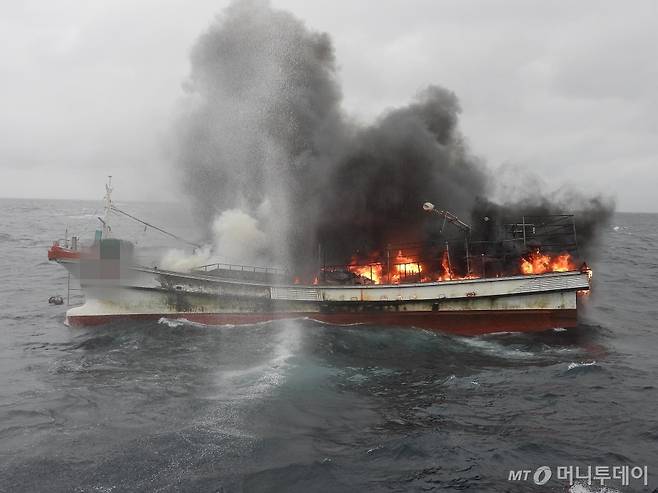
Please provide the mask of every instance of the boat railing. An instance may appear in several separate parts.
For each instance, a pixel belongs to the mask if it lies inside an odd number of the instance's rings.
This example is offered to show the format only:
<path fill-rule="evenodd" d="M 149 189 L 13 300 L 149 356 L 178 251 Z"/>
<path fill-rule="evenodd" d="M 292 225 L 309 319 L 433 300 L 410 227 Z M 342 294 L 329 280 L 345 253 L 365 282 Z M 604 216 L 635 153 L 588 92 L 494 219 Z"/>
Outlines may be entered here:
<path fill-rule="evenodd" d="M 224 263 L 214 263 L 212 264 L 203 265 L 192 268 L 194 269 L 192 270 L 208 272 L 216 270 L 223 270 L 243 272 L 247 272 L 277 275 L 287 275 L 290 273 L 283 269 L 272 267 L 265 267 Z"/>

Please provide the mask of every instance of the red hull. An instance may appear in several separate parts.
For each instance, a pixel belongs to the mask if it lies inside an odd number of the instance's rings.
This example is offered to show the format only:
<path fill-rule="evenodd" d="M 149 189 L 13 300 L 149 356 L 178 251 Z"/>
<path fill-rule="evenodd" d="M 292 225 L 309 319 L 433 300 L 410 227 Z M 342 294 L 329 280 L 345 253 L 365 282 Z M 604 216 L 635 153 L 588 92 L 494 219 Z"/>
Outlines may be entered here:
<path fill-rule="evenodd" d="M 163 317 L 171 319 L 184 319 L 194 322 L 212 325 L 238 325 L 258 323 L 280 319 L 307 318 L 322 322 L 341 325 L 356 324 L 391 326 L 407 326 L 442 331 L 462 335 L 476 335 L 488 333 L 508 331 L 515 332 L 534 332 L 557 328 L 568 328 L 577 326 L 577 311 L 573 309 L 540 309 L 536 310 L 498 310 L 444 311 L 377 313 L 245 313 L 234 314 L 214 313 L 186 313 L 106 315 L 81 315 L 68 317 L 69 324 L 73 326 L 99 325 L 122 320 L 157 320 Z"/>
<path fill-rule="evenodd" d="M 70 259 L 68 260 L 80 259 L 80 251 L 76 250 L 72 250 L 67 248 L 61 247 L 56 241 L 48 251 L 48 260 L 55 260 Z"/>

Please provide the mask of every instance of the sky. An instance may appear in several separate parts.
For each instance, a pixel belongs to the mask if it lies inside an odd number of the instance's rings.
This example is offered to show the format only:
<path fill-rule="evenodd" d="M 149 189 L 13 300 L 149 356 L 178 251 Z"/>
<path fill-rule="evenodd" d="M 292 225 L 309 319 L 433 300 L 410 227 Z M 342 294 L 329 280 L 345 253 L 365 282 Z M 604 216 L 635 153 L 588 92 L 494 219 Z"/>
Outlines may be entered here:
<path fill-rule="evenodd" d="M 329 33 L 334 43 L 345 112 L 357 121 L 370 122 L 388 108 L 407 104 L 420 89 L 435 83 L 456 92 L 462 107 L 460 127 L 472 152 L 511 179 L 521 170 L 534 175 L 548 190 L 568 185 L 591 193 L 615 197 L 618 210 L 658 212 L 658 2 L 581 0 L 577 2 L 548 2 L 536 0 L 326 0 L 272 0 L 273 6 L 291 11 L 313 29 Z M 85 0 L 4 2 L 0 28 L 0 197 L 101 199 L 106 175 L 113 174 L 117 199 L 170 201 L 180 194 L 171 151 L 172 129 L 182 101 L 192 45 L 229 2 L 217 0 Z"/>

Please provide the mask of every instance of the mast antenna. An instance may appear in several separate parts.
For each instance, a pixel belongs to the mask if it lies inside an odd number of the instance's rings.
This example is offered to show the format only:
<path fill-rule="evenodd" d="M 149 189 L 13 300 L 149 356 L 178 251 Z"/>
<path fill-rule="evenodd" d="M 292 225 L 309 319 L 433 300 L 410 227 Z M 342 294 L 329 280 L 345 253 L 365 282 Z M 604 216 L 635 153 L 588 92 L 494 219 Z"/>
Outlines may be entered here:
<path fill-rule="evenodd" d="M 113 207 L 111 196 L 113 190 L 112 185 L 112 176 L 108 174 L 108 181 L 105 186 L 106 190 L 106 193 L 104 198 L 105 202 L 104 211 L 104 217 L 102 221 L 103 227 L 103 238 L 109 237 L 111 232 L 111 227 L 109 222 L 110 216 L 111 211 Z"/>

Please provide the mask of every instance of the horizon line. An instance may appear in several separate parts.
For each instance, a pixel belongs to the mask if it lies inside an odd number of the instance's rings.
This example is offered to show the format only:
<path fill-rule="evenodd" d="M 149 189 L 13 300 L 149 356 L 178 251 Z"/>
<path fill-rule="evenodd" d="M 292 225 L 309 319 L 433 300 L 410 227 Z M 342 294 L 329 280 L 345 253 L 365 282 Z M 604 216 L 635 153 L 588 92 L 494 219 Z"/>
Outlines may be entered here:
<path fill-rule="evenodd" d="M 103 198 L 93 199 L 67 198 L 30 197 L 18 197 L 0 196 L 0 200 L 30 200 L 53 201 L 69 201 L 90 202 L 94 201 L 103 202 Z M 113 200 L 116 202 L 122 202 L 162 204 L 175 204 L 177 201 L 151 200 L 119 199 L 121 200 Z M 614 213 L 629 214 L 658 214 L 658 210 L 653 211 L 647 210 L 643 211 L 633 210 L 614 210 Z"/>

